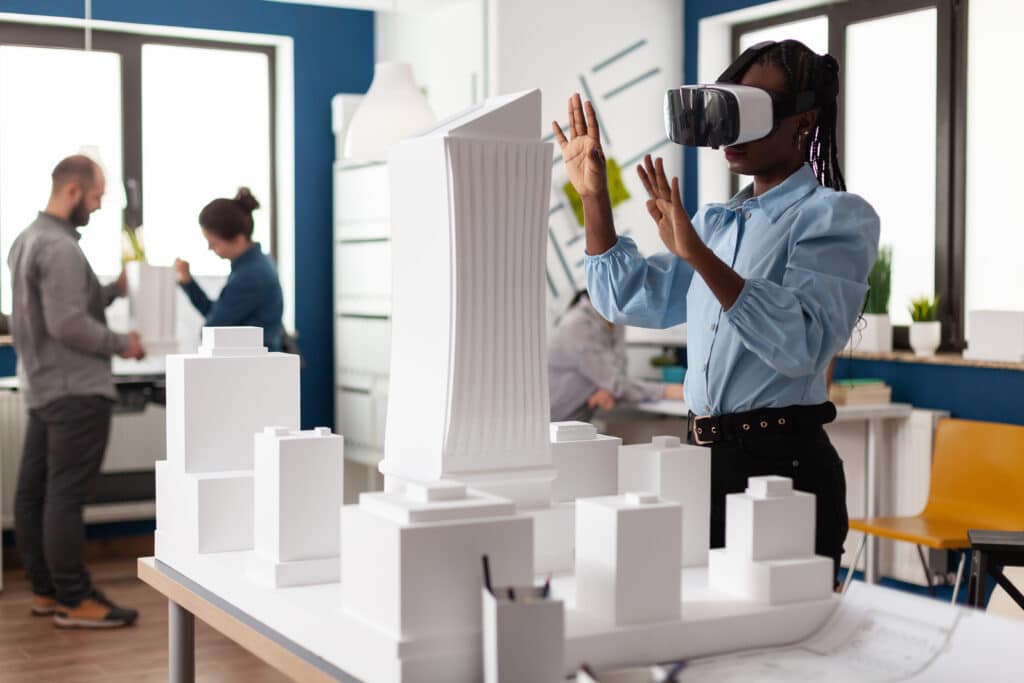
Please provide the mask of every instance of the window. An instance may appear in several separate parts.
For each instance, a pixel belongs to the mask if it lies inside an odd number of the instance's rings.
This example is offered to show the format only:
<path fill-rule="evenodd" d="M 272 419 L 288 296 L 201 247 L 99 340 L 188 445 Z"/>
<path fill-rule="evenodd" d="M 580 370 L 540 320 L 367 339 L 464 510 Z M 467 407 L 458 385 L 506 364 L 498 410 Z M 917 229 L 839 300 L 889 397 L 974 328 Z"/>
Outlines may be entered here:
<path fill-rule="evenodd" d="M 889 313 L 896 324 L 910 323 L 907 306 L 911 297 L 934 294 L 939 295 L 944 348 L 963 348 L 965 233 L 971 238 L 964 222 L 964 150 L 963 115 L 966 99 L 966 62 L 979 50 L 995 51 L 1013 43 L 1009 34 L 1003 40 L 990 31 L 965 57 L 966 25 L 962 3 L 952 0 L 851 0 L 733 26 L 733 49 L 764 39 L 796 38 L 821 53 L 822 23 L 827 27 L 827 51 L 841 63 L 842 87 L 839 102 L 840 157 L 849 190 L 865 197 L 877 210 L 881 219 L 881 243 L 893 245 L 893 279 Z M 1011 192 L 1012 176 L 1006 168 L 993 170 L 990 178 L 971 185 L 974 210 L 988 216 L 995 213 L 993 197 Z M 1005 270 L 984 272 L 981 263 L 991 264 L 994 259 L 979 246 L 973 287 L 976 296 L 999 302 L 991 293 L 999 291 L 1006 306 Z M 1024 12 L 1014 8 L 1019 17 L 1009 16 L 1008 4 L 993 0 L 971 0 L 972 36 L 976 13 L 1001 14 L 987 20 L 1001 22 L 1005 33 Z M 1006 100 L 971 105 L 980 129 L 992 136 L 994 123 L 1005 110 Z M 1007 59 L 1002 53 L 987 66 L 980 66 L 992 80 L 1000 70 L 993 63 Z M 993 238 L 978 234 L 974 239 L 992 249 Z M 991 164 L 980 148 L 974 165 Z M 1018 294 L 1014 308 L 1024 308 L 1024 297 Z M 989 225 L 989 230 L 1009 230 Z M 976 135 L 973 125 L 967 137 Z"/>
<path fill-rule="evenodd" d="M 1024 17 L 1024 4 L 989 0 L 971 0 L 969 5 L 967 55 L 966 150 L 966 280 L 965 284 L 966 310 L 1024 309 L 1024 271 L 1021 260 L 1024 249 L 1024 230 L 1016 217 L 1015 200 L 1020 190 L 1020 179 L 1015 170 L 1015 157 L 1024 150 L 1024 144 L 1014 126 L 1024 105 L 1024 93 L 1007 81 L 1007 71 L 1016 60 L 1015 47 Z"/>
<path fill-rule="evenodd" d="M 737 54 L 758 43 L 766 41 L 779 41 L 787 39 L 793 39 L 798 40 L 820 54 L 828 51 L 828 18 L 825 14 L 783 23 L 773 23 L 762 28 L 754 28 L 739 35 Z"/>
<path fill-rule="evenodd" d="M 69 155 L 83 152 L 101 163 L 106 174 L 107 192 L 102 208 L 92 215 L 88 226 L 83 228 L 81 245 L 99 275 L 114 276 L 120 271 L 121 183 L 122 158 L 121 113 L 121 67 L 119 54 L 109 52 L 84 52 L 64 49 L 0 46 L 0 151 L 0 247 L 3 259 L 0 298 L 4 312 L 10 312 L 10 276 L 6 272 L 6 258 L 16 237 L 47 204 L 51 188 L 50 174 L 57 161 Z"/>
<path fill-rule="evenodd" d="M 935 287 L 935 241 L 936 177 L 932 170 L 936 160 L 936 9 L 928 8 L 917 11 L 852 23 L 846 29 L 846 41 L 843 126 L 845 131 L 842 165 L 848 189 L 866 198 L 879 214 L 881 226 L 880 243 L 893 247 L 890 316 L 894 324 L 910 324 L 909 303 L 913 297 L 934 295 Z M 892 54 L 878 49 L 878 45 L 900 45 L 900 70 L 914 78 L 892 78 Z"/>
<path fill-rule="evenodd" d="M 179 256 L 191 261 L 195 275 L 226 275 L 230 265 L 208 252 L 197 223 L 198 211 L 214 197 L 233 197 L 239 186 L 248 186 L 262 205 L 255 213 L 255 237 L 271 255 L 276 248 L 274 101 L 274 47 L 182 39 L 113 31 L 93 31 L 93 51 L 83 51 L 83 33 L 79 29 L 0 22 L 0 195 L 0 310 L 10 312 L 10 279 L 5 258 L 15 238 L 47 204 L 52 167 L 66 155 L 83 152 L 100 161 L 108 181 L 103 206 L 82 230 L 82 248 L 100 279 L 115 277 L 120 270 L 122 210 L 125 202 L 123 179 L 137 180 L 142 188 L 143 231 L 148 260 L 166 266 Z"/>
<path fill-rule="evenodd" d="M 270 245 L 271 187 L 270 158 L 270 88 L 267 54 L 165 45 L 144 45 L 142 49 L 142 92 L 144 204 L 147 208 L 145 235 L 148 260 L 157 264 L 170 265 L 177 256 L 191 262 L 193 272 L 200 275 L 228 274 L 229 264 L 211 252 L 196 225 L 199 210 L 214 197 L 233 197 L 240 185 L 249 187 L 262 206 L 254 213 L 255 239 L 268 249 Z"/>

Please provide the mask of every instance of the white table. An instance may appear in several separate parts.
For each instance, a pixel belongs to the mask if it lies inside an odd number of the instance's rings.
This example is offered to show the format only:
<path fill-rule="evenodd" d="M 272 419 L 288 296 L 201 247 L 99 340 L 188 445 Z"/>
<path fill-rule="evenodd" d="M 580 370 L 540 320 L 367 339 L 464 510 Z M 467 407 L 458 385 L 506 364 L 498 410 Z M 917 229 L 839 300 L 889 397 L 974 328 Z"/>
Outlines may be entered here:
<path fill-rule="evenodd" d="M 878 460 L 882 435 L 882 423 L 887 420 L 908 418 L 914 408 L 909 404 L 895 403 L 890 404 L 837 406 L 837 415 L 835 423 L 863 421 L 866 423 L 865 476 L 865 517 L 877 517 L 880 513 L 878 496 L 880 472 Z M 644 412 L 686 418 L 689 411 L 685 403 L 681 401 L 662 400 L 653 402 L 637 404 L 634 409 Z M 865 579 L 868 583 L 877 583 L 879 579 L 879 569 L 878 536 L 868 536 L 866 548 Z"/>

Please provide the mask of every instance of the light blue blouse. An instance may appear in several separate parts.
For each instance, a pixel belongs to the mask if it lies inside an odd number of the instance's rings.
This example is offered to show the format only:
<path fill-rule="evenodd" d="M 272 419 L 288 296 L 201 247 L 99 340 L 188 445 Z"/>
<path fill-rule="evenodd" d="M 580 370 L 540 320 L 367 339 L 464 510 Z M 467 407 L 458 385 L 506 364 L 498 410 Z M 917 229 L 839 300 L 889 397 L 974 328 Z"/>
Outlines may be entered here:
<path fill-rule="evenodd" d="M 805 165 L 776 187 L 755 198 L 750 185 L 727 203 L 705 205 L 692 219 L 697 233 L 714 253 L 746 280 L 736 303 L 726 312 L 707 286 L 688 264 L 668 252 L 642 258 L 632 240 L 623 236 L 606 253 L 585 257 L 589 295 L 595 308 L 610 322 L 661 329 L 686 321 L 688 362 L 684 393 L 688 408 L 699 414 L 727 414 L 760 408 L 818 404 L 828 400 L 824 372 L 833 356 L 843 348 L 861 312 L 867 288 L 867 277 L 877 254 L 880 220 L 870 205 L 858 196 L 821 187 L 809 167 Z"/>

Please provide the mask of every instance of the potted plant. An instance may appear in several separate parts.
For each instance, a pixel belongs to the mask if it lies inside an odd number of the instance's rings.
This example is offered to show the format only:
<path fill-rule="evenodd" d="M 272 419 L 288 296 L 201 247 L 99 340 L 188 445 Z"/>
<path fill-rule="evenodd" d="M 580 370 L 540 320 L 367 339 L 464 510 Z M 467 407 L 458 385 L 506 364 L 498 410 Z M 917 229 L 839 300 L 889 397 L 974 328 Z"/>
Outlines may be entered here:
<path fill-rule="evenodd" d="M 916 355 L 921 356 L 933 355 L 940 345 L 941 339 L 941 324 L 938 320 L 938 297 L 920 297 L 912 300 L 909 309 L 912 321 L 909 332 L 910 338 L 910 344 Z"/>
<path fill-rule="evenodd" d="M 868 276 L 868 292 L 865 299 L 862 320 L 854 330 L 850 343 L 851 349 L 875 353 L 886 353 L 892 351 L 893 340 L 892 325 L 889 315 L 889 306 L 891 290 L 892 246 L 884 245 L 879 248 L 878 255 Z"/>

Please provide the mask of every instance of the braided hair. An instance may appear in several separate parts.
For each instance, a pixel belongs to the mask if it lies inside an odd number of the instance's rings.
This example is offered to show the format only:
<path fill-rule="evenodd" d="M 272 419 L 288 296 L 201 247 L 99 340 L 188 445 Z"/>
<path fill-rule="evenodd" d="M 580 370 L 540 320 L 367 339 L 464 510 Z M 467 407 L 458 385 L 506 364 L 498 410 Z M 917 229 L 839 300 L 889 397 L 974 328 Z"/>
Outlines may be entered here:
<path fill-rule="evenodd" d="M 781 69 L 787 85 L 787 94 L 795 94 L 805 91 L 812 91 L 818 104 L 815 125 L 808 138 L 805 154 L 819 183 L 838 191 L 845 191 L 846 187 L 838 156 L 837 122 L 838 112 L 836 97 L 839 91 L 839 65 L 832 55 L 818 55 L 801 42 L 794 40 L 785 40 L 777 43 L 762 54 L 757 61 L 763 65 L 773 64 Z"/>

